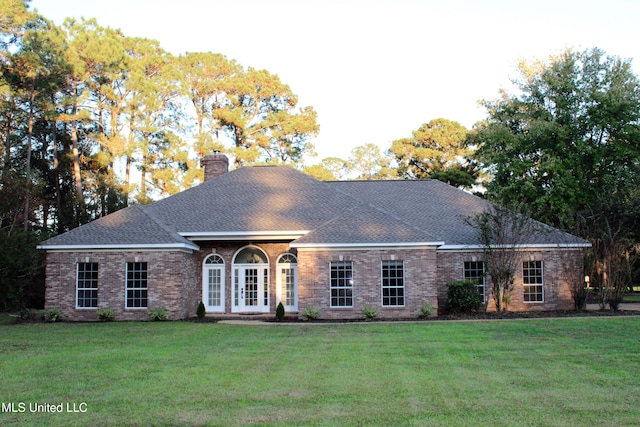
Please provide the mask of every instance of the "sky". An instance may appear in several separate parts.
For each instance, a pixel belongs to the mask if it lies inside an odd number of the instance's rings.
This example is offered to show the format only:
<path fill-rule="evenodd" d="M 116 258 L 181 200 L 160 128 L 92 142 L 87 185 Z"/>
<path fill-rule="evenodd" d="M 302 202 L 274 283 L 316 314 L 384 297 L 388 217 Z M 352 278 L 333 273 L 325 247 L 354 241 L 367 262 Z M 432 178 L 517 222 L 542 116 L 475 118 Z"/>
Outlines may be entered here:
<path fill-rule="evenodd" d="M 66 17 L 96 18 L 100 25 L 121 29 L 125 35 L 158 40 L 163 48 L 175 55 L 187 52 L 209 52 L 220 53 L 246 67 L 264 69 L 278 76 L 298 96 L 299 106 L 312 106 L 318 114 L 320 134 L 313 140 L 318 157 L 306 163 L 313 164 L 327 157 L 348 158 L 353 147 L 372 143 L 387 151 L 393 140 L 407 137 L 422 124 L 440 117 L 456 121 L 469 128 L 486 117 L 486 111 L 477 102 L 482 99 L 496 99 L 500 89 L 510 89 L 519 60 L 545 59 L 568 48 L 581 50 L 599 47 L 609 54 L 632 60 L 635 74 L 640 71 L 640 0 L 486 0 L 160 0 L 31 0 L 31 8 L 60 25 Z"/>

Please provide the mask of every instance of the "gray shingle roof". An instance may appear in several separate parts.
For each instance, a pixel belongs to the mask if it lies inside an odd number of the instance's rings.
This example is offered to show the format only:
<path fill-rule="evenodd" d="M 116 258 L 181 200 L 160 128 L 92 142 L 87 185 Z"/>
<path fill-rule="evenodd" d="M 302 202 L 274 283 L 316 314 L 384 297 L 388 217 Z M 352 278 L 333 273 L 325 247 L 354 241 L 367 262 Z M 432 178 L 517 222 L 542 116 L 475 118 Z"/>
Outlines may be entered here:
<path fill-rule="evenodd" d="M 198 249 L 195 245 L 169 228 L 147 211 L 145 207 L 138 205 L 133 205 L 52 238 L 44 242 L 41 247 L 45 249 L 51 249 L 69 247 L 129 247 L 142 246 L 184 248 Z"/>
<path fill-rule="evenodd" d="M 298 231 L 302 236 L 294 243 L 300 245 L 334 245 L 347 244 L 364 245 L 437 243 L 451 245 L 478 245 L 475 231 L 463 221 L 468 216 L 485 210 L 489 205 L 482 199 L 435 180 L 411 181 L 365 181 L 321 182 L 290 167 L 242 167 L 200 185 L 147 206 L 132 206 L 51 239 L 41 246 L 47 249 L 63 246 L 122 245 L 194 245 L 182 236 L 195 238 L 211 233 L 237 233 Z M 539 236 L 534 243 L 552 243 L 549 236 Z M 573 243 L 584 242 L 571 236 Z"/>
<path fill-rule="evenodd" d="M 484 212 L 492 206 L 488 201 L 437 180 L 395 181 L 342 181 L 329 183 L 331 186 L 358 199 L 367 201 L 373 205 L 389 212 L 414 227 L 429 231 L 435 240 L 444 241 L 446 245 L 480 245 L 476 230 L 466 222 L 470 216 Z M 588 242 L 539 223 L 537 227 L 545 231 L 531 237 L 528 243 L 545 245 L 558 243 L 569 244 L 583 244 Z"/>

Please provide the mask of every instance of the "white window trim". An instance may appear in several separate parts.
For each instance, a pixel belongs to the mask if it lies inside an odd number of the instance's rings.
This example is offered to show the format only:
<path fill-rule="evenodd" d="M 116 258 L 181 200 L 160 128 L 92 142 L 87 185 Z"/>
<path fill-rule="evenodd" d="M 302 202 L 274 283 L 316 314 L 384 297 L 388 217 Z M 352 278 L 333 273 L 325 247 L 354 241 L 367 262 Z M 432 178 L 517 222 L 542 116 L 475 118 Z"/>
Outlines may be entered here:
<path fill-rule="evenodd" d="M 474 260 L 465 259 L 462 264 L 462 268 L 463 270 L 462 274 L 463 280 L 467 280 L 465 273 L 465 269 L 464 264 L 468 262 L 471 262 L 482 263 L 482 286 L 483 290 L 482 297 L 482 303 L 485 304 L 487 299 L 487 295 L 486 272 L 486 266 L 484 260 L 480 260 L 472 261 Z M 478 288 L 481 285 L 477 285 Z"/>
<path fill-rule="evenodd" d="M 126 310 L 147 310 L 149 307 L 149 263 L 145 261 L 137 261 L 131 262 L 127 261 L 125 265 L 125 296 L 124 300 Z M 147 270 L 146 288 L 128 288 L 128 274 L 129 270 L 128 267 L 130 263 L 137 263 L 146 264 Z M 142 307 L 128 307 L 128 293 L 129 289 L 146 289 L 147 293 L 147 299 L 146 297 L 147 302 L 146 306 Z"/>
<path fill-rule="evenodd" d="M 545 302 L 545 285 L 544 287 L 545 280 L 544 276 L 545 270 L 544 265 L 544 261 L 540 260 L 528 260 L 524 259 L 522 263 L 522 274 L 523 296 L 523 304 L 540 304 Z M 524 284 L 524 262 L 540 262 L 541 275 L 541 283 L 537 284 Z M 542 299 L 538 301 L 524 301 L 525 288 L 531 287 L 532 286 L 540 286 L 542 290 L 541 295 Z"/>
<path fill-rule="evenodd" d="M 205 311 L 208 313 L 224 313 L 226 306 L 226 265 L 223 258 L 218 254 L 210 254 L 203 260 L 202 275 L 202 300 L 205 307 Z M 216 270 L 220 271 L 220 300 L 221 304 L 218 306 L 213 306 L 209 305 L 209 270 Z M 213 256 L 218 257 L 222 260 L 222 263 L 211 264 L 207 264 L 207 260 Z"/>
<path fill-rule="evenodd" d="M 405 264 L 404 260 L 383 260 L 380 264 L 380 287 L 381 307 L 390 308 L 401 308 L 406 306 L 406 298 L 407 300 L 406 291 L 406 274 Z M 403 304 L 399 304 L 387 305 L 384 304 L 384 278 L 383 273 L 385 261 L 386 262 L 402 263 L 402 273 L 403 271 L 402 282 L 403 284 L 401 288 L 403 289 Z M 400 289 L 400 287 L 394 286 L 393 287 L 389 286 L 388 288 Z"/>
<path fill-rule="evenodd" d="M 96 307 L 92 307 L 80 306 L 78 304 L 78 292 L 81 290 L 94 290 L 98 293 L 98 278 L 96 281 L 96 288 L 79 288 L 79 270 L 80 264 L 99 264 L 96 262 L 91 261 L 87 262 L 80 262 L 76 263 L 76 290 L 75 299 L 76 309 L 81 310 L 98 310 L 98 304 L 96 300 Z M 98 268 L 98 275 L 99 273 L 99 266 Z"/>
<path fill-rule="evenodd" d="M 331 261 L 329 264 L 329 290 L 330 308 L 334 309 L 352 309 L 354 306 L 355 295 L 354 288 L 354 265 L 353 261 L 346 261 Z M 337 262 L 342 263 L 350 263 L 351 267 L 351 273 L 352 277 L 350 286 L 332 287 L 332 281 L 331 274 L 332 264 Z M 351 305 L 338 305 L 334 306 L 333 304 L 332 289 L 351 289 Z"/>
<path fill-rule="evenodd" d="M 299 290 L 298 281 L 298 275 L 297 256 L 292 253 L 288 252 L 282 254 L 277 257 L 276 268 L 276 306 L 282 301 L 285 311 L 294 312 L 298 312 L 298 294 Z M 281 274 L 283 268 L 288 268 L 293 272 L 294 292 L 294 305 L 287 305 L 285 290 L 283 288 L 284 285 Z M 287 255 L 291 256 L 297 261 L 294 263 L 283 263 L 279 262 L 282 257 Z"/>
<path fill-rule="evenodd" d="M 263 313 L 269 313 L 271 304 L 271 286 L 270 279 L 271 271 L 269 257 L 266 251 L 258 246 L 254 245 L 246 245 L 237 250 L 232 257 L 232 266 L 233 282 L 231 292 L 232 292 L 231 311 L 233 313 L 251 312 L 255 311 Z M 246 306 L 240 304 L 240 297 L 241 291 L 240 282 L 242 281 L 240 272 L 248 268 L 254 268 L 258 270 L 258 300 L 262 302 L 257 306 L 259 310 L 246 310 Z M 243 250 L 249 248 L 253 248 L 259 250 L 264 256 L 267 262 L 265 263 L 236 263 L 236 258 Z M 267 288 L 267 293 L 266 295 L 267 301 L 264 305 L 264 291 L 265 281 Z"/>

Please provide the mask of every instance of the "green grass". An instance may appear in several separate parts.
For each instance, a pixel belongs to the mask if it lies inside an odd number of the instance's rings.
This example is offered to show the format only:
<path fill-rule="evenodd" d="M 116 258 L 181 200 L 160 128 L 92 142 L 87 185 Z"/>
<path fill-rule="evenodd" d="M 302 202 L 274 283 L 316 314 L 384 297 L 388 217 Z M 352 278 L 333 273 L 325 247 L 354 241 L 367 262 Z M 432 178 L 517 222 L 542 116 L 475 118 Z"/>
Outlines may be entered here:
<path fill-rule="evenodd" d="M 610 317 L 496 321 L 295 325 L 261 325 L 257 326 L 180 322 L 70 324 L 66 323 L 0 326 L 0 402 L 26 403 L 25 413 L 0 413 L 0 425 L 312 425 L 561 426 L 596 425 L 637 426 L 640 421 L 640 317 Z M 28 405 L 38 403 L 87 405 L 84 413 L 30 413 Z"/>
<path fill-rule="evenodd" d="M 625 295 L 623 298 L 623 302 L 630 303 L 636 303 L 640 302 L 640 294 L 636 294 L 632 295 Z"/>

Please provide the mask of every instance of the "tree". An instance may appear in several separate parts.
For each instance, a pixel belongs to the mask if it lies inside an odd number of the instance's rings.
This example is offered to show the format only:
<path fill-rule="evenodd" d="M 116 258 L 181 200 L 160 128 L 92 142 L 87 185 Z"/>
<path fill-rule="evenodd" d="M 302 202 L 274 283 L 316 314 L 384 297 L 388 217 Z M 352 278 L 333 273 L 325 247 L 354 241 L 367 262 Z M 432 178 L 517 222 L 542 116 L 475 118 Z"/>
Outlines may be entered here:
<path fill-rule="evenodd" d="M 127 106 L 128 126 L 125 185 L 127 189 L 133 188 L 131 181 L 131 169 L 137 159 L 137 167 L 141 175 L 136 200 L 141 203 L 149 203 L 152 199 L 150 195 L 154 190 L 164 196 L 171 194 L 192 186 L 197 174 L 197 163 L 188 155 L 189 151 L 185 138 L 181 137 L 181 124 L 184 120 L 181 95 L 184 89 L 184 82 L 180 72 L 181 62 L 162 49 L 157 41 L 139 38 L 125 38 L 126 49 L 130 58 L 130 73 L 126 83 L 130 96 Z"/>
<path fill-rule="evenodd" d="M 389 152 L 394 155 L 398 165 L 398 175 L 406 179 L 437 179 L 458 187 L 469 188 L 475 183 L 479 171 L 466 160 L 471 151 L 467 146 L 465 142 L 468 132 L 466 128 L 457 122 L 441 118 L 430 121 L 422 125 L 418 130 L 414 131 L 412 137 L 394 140 Z"/>
<path fill-rule="evenodd" d="M 200 159 L 206 154 L 212 152 L 214 148 L 218 149 L 222 148 L 219 138 L 221 130 L 220 115 L 219 110 L 228 105 L 227 92 L 232 91 L 235 85 L 230 81 L 243 73 L 242 67 L 233 60 L 228 60 L 224 55 L 209 53 L 188 53 L 178 58 L 178 65 L 182 79 L 183 92 L 192 103 L 196 117 L 195 151 Z"/>
<path fill-rule="evenodd" d="M 322 160 L 320 164 L 312 165 L 304 168 L 303 171 L 317 179 L 327 181 L 344 180 L 349 173 L 349 163 L 342 159 L 335 157 L 330 157 Z"/>
<path fill-rule="evenodd" d="M 367 180 L 374 180 L 387 179 L 395 177 L 395 171 L 390 167 L 391 161 L 387 156 L 383 156 L 379 147 L 371 142 L 362 146 L 358 146 L 352 149 L 348 164 L 349 170 L 357 175 L 356 179 Z"/>
<path fill-rule="evenodd" d="M 511 299 L 511 295 L 514 288 L 514 280 L 521 258 L 521 254 L 518 250 L 525 245 L 534 234 L 540 230 L 538 224 L 526 216 L 520 214 L 509 208 L 498 205 L 493 205 L 484 212 L 468 217 L 465 221 L 476 231 L 477 237 L 483 248 L 485 267 L 491 282 L 490 292 L 496 306 L 496 311 L 507 311 Z"/>
<path fill-rule="evenodd" d="M 226 135 L 232 142 L 236 166 L 263 161 L 269 163 L 298 163 L 304 155 L 313 152 L 313 145 L 310 139 L 318 133 L 319 129 L 316 119 L 316 113 L 311 107 L 297 108 L 297 98 L 288 86 L 280 81 L 279 77 L 264 70 L 257 70 L 249 67 L 247 71 L 232 78 L 227 87 L 226 97 L 227 101 L 222 108 L 216 111 L 216 116 L 225 130 Z"/>
<path fill-rule="evenodd" d="M 488 187 L 489 197 L 504 205 L 516 200 L 527 206 L 535 219 L 573 232 L 592 241 L 596 265 L 613 267 L 618 263 L 611 260 L 612 252 L 619 258 L 625 256 L 640 238 L 637 219 L 640 179 L 640 81 L 632 71 L 630 61 L 607 55 L 598 48 L 579 52 L 568 50 L 545 61 L 523 62 L 518 66 L 519 78 L 514 80 L 517 90 L 515 94 L 503 92 L 497 100 L 483 102 L 488 111 L 488 120 L 479 125 L 471 139 L 479 147 L 474 157 L 493 175 Z M 604 288 L 621 287 L 606 282 L 616 275 L 605 277 L 607 268 L 594 268 L 594 277 Z"/>
<path fill-rule="evenodd" d="M 548 61 L 522 62 L 518 69 L 520 78 L 513 81 L 519 91 L 515 94 L 502 93 L 500 99 L 483 102 L 489 113 L 488 120 L 480 126 L 473 138 L 478 147 L 475 157 L 493 174 L 488 188 L 489 196 L 502 203 L 517 200 L 529 205 L 534 217 L 546 223 L 569 227 L 575 226 L 595 204 L 598 194 L 614 193 L 625 199 L 629 189 L 637 187 L 640 174 L 640 127 L 640 83 L 631 70 L 631 63 L 616 57 L 608 57 L 597 48 L 580 52 L 568 50 L 559 55 L 550 57 Z"/>
<path fill-rule="evenodd" d="M 61 46 L 57 29 L 52 24 L 42 17 L 37 16 L 26 25 L 20 48 L 7 62 L 3 67 L 4 72 L 13 74 L 12 81 L 26 117 L 23 119 L 26 123 L 25 181 L 24 186 L 25 190 L 23 216 L 23 228 L 26 232 L 30 226 L 30 219 L 33 215 L 31 205 L 33 181 L 32 172 L 32 158 L 34 134 L 34 127 L 36 120 L 41 119 L 47 114 L 52 115 L 53 106 L 50 98 L 63 84 L 66 69 L 62 63 Z"/>

